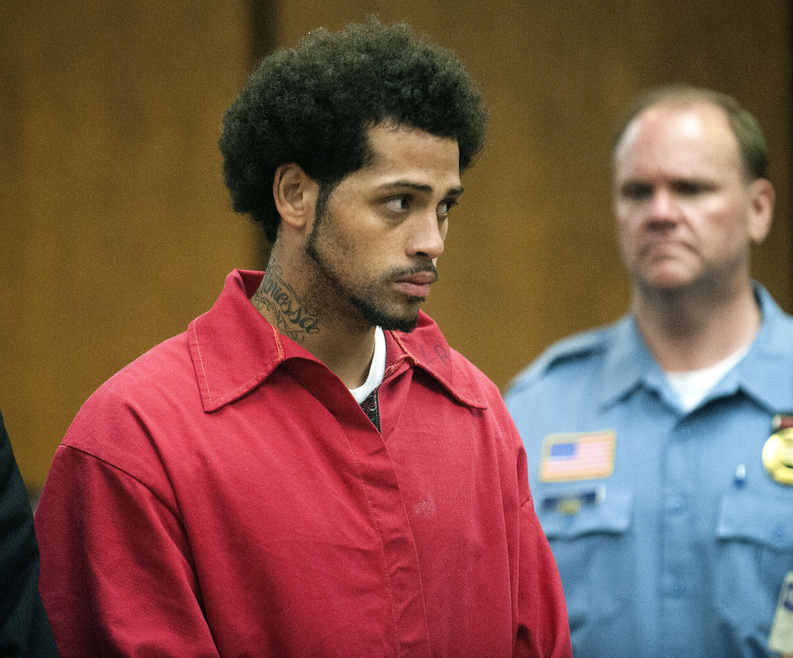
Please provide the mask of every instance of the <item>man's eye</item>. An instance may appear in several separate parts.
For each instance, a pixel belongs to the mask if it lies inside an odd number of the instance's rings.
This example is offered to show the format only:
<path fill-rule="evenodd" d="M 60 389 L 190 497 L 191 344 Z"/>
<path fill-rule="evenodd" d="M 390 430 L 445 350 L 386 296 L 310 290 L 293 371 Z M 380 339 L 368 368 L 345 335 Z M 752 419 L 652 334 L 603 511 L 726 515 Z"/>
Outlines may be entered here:
<path fill-rule="evenodd" d="M 395 197 L 388 199 L 385 203 L 386 207 L 390 210 L 397 212 L 401 212 L 409 209 L 410 205 L 410 198 L 406 194 L 401 196 Z"/>
<path fill-rule="evenodd" d="M 681 181 L 675 185 L 675 191 L 682 196 L 695 196 L 704 192 L 708 189 L 707 185 L 698 182 L 690 181 Z"/>
<path fill-rule="evenodd" d="M 459 203 L 454 199 L 446 199 L 439 204 L 437 212 L 439 216 L 446 217 L 449 213 L 452 208 Z"/>
<path fill-rule="evenodd" d="M 652 187 L 648 185 L 632 183 L 634 184 L 625 184 L 621 189 L 621 196 L 626 199 L 631 200 L 641 200 L 649 198 L 652 194 Z"/>

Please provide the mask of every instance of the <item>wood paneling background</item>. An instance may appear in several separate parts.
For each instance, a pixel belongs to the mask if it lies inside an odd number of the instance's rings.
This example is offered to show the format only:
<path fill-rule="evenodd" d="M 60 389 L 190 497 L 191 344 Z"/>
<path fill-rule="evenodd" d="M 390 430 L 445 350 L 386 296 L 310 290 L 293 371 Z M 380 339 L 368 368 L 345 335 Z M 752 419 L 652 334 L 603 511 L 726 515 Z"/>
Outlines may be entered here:
<path fill-rule="evenodd" d="M 427 305 L 452 343 L 502 386 L 556 337 L 619 317 L 627 305 L 628 288 L 617 251 L 611 214 L 609 149 L 613 127 L 631 96 L 648 87 L 677 80 L 703 85 L 733 94 L 758 116 L 770 143 L 772 178 L 779 196 L 772 237 L 755 252 L 754 272 L 788 311 L 793 310 L 790 196 L 791 52 L 790 0 L 725 3 L 714 0 L 511 0 L 340 0 L 262 1 L 110 0 L 100 3 L 6 1 L 0 14 L 0 364 L 0 403 L 24 477 L 33 485 L 42 483 L 55 448 L 81 403 L 105 378 L 157 342 L 180 331 L 212 303 L 229 268 L 261 266 L 263 246 L 255 228 L 229 211 L 216 144 L 223 112 L 243 84 L 255 53 L 274 45 L 293 46 L 306 31 L 322 25 L 334 30 L 375 12 L 385 23 L 407 18 L 418 31 L 457 51 L 483 88 L 492 118 L 488 143 L 476 166 L 464 175 L 465 199 L 455 212 L 437 284 Z"/>
<path fill-rule="evenodd" d="M 243 83 L 251 61 L 249 8 L 246 2 L 184 2 L 152 0 L 73 1 L 4 2 L 0 15 L 0 229 L 0 365 L 0 404 L 24 478 L 34 486 L 43 482 L 56 446 L 82 403 L 105 378 L 161 340 L 186 329 L 188 321 L 211 306 L 230 268 L 258 265 L 258 230 L 229 210 L 217 145 L 223 113 Z"/>

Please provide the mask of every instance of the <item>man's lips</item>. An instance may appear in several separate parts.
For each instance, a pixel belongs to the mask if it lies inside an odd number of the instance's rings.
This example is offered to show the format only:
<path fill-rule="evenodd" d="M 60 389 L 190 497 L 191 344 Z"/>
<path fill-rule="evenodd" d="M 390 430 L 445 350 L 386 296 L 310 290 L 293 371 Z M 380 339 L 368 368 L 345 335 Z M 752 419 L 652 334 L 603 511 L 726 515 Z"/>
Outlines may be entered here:
<path fill-rule="evenodd" d="M 425 298 L 429 295 L 431 285 L 437 278 L 436 273 L 425 271 L 407 276 L 402 276 L 395 281 L 396 288 L 401 292 L 409 296 Z"/>
<path fill-rule="evenodd" d="M 645 256 L 654 257 L 660 257 L 667 256 L 683 252 L 687 252 L 692 250 L 690 246 L 684 241 L 679 239 L 663 238 L 650 240 L 642 247 L 642 252 Z"/>

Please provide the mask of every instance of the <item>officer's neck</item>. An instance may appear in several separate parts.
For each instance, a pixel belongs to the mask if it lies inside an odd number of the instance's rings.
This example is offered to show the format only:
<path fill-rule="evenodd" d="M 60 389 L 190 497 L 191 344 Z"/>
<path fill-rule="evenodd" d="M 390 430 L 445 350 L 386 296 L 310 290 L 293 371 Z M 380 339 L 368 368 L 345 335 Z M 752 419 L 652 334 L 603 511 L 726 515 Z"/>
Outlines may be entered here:
<path fill-rule="evenodd" d="M 632 307 L 640 331 L 650 351 L 664 371 L 681 372 L 702 369 L 719 362 L 750 343 L 759 329 L 762 320 L 761 312 L 752 290 L 751 281 L 747 278 L 743 284 L 719 290 L 711 288 L 702 290 L 692 289 L 669 291 L 645 290 L 634 287 Z"/>

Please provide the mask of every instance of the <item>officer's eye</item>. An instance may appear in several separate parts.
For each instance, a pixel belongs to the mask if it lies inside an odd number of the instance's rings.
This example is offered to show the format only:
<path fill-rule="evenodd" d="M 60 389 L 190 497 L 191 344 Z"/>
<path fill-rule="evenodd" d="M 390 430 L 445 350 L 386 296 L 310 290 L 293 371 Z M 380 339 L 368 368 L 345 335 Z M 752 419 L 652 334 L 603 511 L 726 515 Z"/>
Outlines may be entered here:
<path fill-rule="evenodd" d="M 713 185 L 704 182 L 693 180 L 683 180 L 675 183 L 674 186 L 674 191 L 681 196 L 696 196 L 713 189 Z"/>
<path fill-rule="evenodd" d="M 635 182 L 626 182 L 620 189 L 620 196 L 625 199 L 635 201 L 642 200 L 652 197 L 653 189 L 651 185 L 645 183 Z"/>

